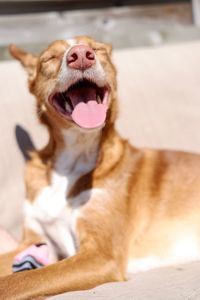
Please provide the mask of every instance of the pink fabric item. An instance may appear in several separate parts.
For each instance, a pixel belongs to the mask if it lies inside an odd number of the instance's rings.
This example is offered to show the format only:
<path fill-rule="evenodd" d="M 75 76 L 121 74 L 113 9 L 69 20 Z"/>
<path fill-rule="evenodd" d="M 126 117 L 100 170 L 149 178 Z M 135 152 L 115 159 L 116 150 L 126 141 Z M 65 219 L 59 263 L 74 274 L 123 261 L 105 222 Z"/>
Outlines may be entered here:
<path fill-rule="evenodd" d="M 44 244 L 37 246 L 38 245 L 33 245 L 29 247 L 15 256 L 14 260 L 20 262 L 26 256 L 30 256 L 34 257 L 37 261 L 44 265 L 48 265 L 49 263 L 49 253 L 48 246 L 45 244 Z"/>

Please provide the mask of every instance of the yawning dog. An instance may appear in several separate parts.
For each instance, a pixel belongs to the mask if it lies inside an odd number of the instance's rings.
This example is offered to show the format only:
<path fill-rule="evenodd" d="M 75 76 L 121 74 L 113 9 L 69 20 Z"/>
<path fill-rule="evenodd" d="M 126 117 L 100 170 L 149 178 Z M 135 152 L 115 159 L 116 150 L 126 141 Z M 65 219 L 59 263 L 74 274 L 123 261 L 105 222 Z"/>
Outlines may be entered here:
<path fill-rule="evenodd" d="M 116 71 L 111 59 L 112 46 L 94 41 L 88 37 L 81 36 L 66 41 L 62 40 L 54 42 L 37 57 L 14 46 L 10 47 L 11 54 L 22 63 L 27 72 L 30 91 L 36 98 L 38 117 L 47 128 L 49 133 L 48 145 L 40 151 L 31 153 L 31 158 L 26 165 L 25 174 L 26 194 L 24 226 L 24 239 L 16 251 L 0 257 L 3 278 L 0 279 L 0 291 L 1 299 L 34 299 L 64 292 L 91 288 L 106 282 L 126 280 L 127 271 L 133 272 L 176 263 L 197 260 L 200 256 L 200 156 L 181 152 L 161 151 L 134 148 L 125 140 L 121 138 L 115 128 L 118 107 L 117 95 Z M 45 244 L 49 252 L 49 261 L 43 263 L 44 267 L 10 275 L 13 261 L 17 253 L 19 259 L 28 254 L 33 258 L 36 252 L 41 250 Z"/>

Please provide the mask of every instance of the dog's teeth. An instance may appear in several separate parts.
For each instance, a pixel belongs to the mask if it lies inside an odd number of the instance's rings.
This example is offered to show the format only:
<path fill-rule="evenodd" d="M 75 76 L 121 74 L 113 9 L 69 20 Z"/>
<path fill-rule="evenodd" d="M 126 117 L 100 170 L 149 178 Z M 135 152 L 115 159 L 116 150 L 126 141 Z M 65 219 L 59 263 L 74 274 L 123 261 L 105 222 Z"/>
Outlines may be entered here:
<path fill-rule="evenodd" d="M 65 107 L 66 111 L 71 112 L 72 112 L 72 110 L 70 105 L 66 100 L 65 105 Z"/>
<path fill-rule="evenodd" d="M 99 95 L 97 95 L 97 103 L 100 104 L 101 103 L 101 99 Z"/>

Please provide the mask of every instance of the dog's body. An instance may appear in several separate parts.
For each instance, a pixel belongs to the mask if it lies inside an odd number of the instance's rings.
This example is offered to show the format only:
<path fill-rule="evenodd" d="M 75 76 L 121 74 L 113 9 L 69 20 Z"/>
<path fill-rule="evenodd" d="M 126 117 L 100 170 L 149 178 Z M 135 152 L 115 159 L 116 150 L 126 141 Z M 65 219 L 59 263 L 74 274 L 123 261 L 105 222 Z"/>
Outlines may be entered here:
<path fill-rule="evenodd" d="M 146 270 L 153 267 L 200 259 L 200 156 L 178 152 L 159 151 L 144 149 L 140 150 L 133 147 L 119 136 L 114 127 L 117 108 L 115 70 L 110 60 L 110 49 L 108 45 L 97 43 L 93 40 L 85 37 L 79 37 L 73 40 L 54 42 L 38 59 L 13 47 L 10 52 L 28 69 L 30 90 L 36 96 L 39 115 L 41 120 L 48 127 L 50 137 L 48 145 L 41 151 L 32 154 L 31 160 L 27 163 L 25 176 L 27 195 L 25 206 L 24 241 L 17 251 L 37 242 L 47 242 L 51 251 L 51 263 L 61 258 L 65 259 L 40 269 L 7 276 L 0 279 L 0 294 L 3 299 L 34 299 L 67 291 L 90 288 L 105 282 L 125 280 L 127 271 Z M 10 272 L 14 252 L 2 257 L 4 274 Z M 64 95 L 65 110 L 60 94 Z M 82 84 L 75 84 L 81 80 Z"/>

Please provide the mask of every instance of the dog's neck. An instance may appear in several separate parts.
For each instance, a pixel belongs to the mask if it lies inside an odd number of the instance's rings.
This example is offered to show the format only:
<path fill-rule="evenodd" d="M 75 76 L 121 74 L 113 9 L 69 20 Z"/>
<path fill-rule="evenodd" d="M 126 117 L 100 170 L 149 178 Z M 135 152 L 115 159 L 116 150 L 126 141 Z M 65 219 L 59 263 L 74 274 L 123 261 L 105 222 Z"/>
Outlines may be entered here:
<path fill-rule="evenodd" d="M 116 102 L 115 104 L 108 113 L 108 117 L 105 125 L 100 131 L 83 131 L 78 128 L 72 127 L 64 129 L 60 127 L 58 122 L 54 122 L 45 114 L 43 114 L 41 120 L 43 124 L 47 126 L 50 136 L 48 145 L 39 153 L 43 161 L 46 161 L 50 167 L 50 170 L 57 169 L 61 166 L 58 171 L 64 175 L 70 174 L 76 178 L 69 195 L 73 196 L 77 194 L 77 191 L 85 190 L 99 184 L 100 181 L 104 181 L 107 175 L 117 167 L 123 155 L 125 147 L 124 146 L 125 141 L 121 138 L 115 129 L 116 109 Z"/>
<path fill-rule="evenodd" d="M 63 167 L 63 171 L 70 173 L 78 174 L 82 175 L 90 171 L 94 168 L 98 156 L 101 137 L 101 130 L 90 132 L 86 132 L 76 127 L 65 130 L 61 130 L 60 135 L 61 133 L 62 142 L 56 144 L 58 145 L 55 152 L 55 166 L 56 170 L 61 164 Z"/>
<path fill-rule="evenodd" d="M 109 123 L 102 129 L 98 131 L 93 131 L 89 132 L 83 131 L 77 128 L 72 127 L 67 129 L 61 129 L 55 126 L 51 126 L 46 122 L 45 122 L 48 129 L 50 138 L 48 144 L 40 153 L 43 159 L 49 161 L 51 165 L 62 158 L 63 160 L 67 159 L 69 162 L 68 168 L 73 168 L 73 164 L 75 163 L 77 169 L 79 161 L 88 161 L 88 170 L 93 168 L 95 169 L 95 173 L 98 177 L 105 174 L 108 170 L 114 166 L 119 159 L 123 148 L 121 144 L 122 140 L 116 131 L 114 124 Z"/>

